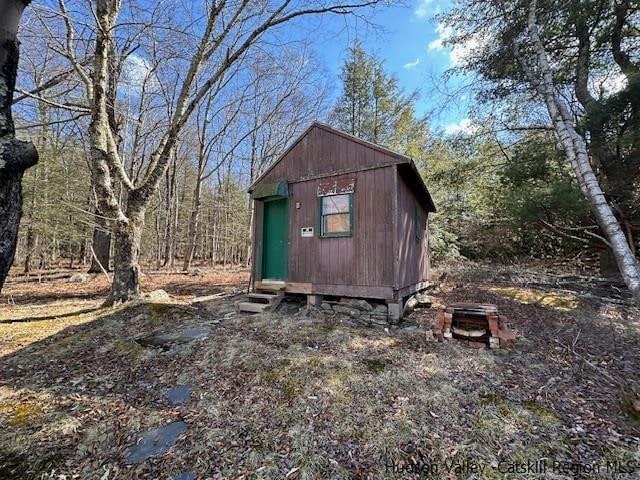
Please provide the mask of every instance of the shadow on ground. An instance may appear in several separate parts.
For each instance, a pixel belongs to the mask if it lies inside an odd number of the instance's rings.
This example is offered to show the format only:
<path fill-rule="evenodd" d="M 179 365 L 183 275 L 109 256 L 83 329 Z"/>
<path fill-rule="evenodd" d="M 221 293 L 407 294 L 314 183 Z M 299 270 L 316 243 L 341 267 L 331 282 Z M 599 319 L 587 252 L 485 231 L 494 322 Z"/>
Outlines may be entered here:
<path fill-rule="evenodd" d="M 521 335 L 511 351 L 472 350 L 459 345 L 434 343 L 425 333 L 435 311 L 418 311 L 413 318 L 422 328 L 414 331 L 369 329 L 351 326 L 339 318 L 304 313 L 246 316 L 237 314 L 230 296 L 195 306 L 157 303 L 99 311 L 92 321 L 70 327 L 0 359 L 0 478 L 30 479 L 51 471 L 88 478 L 163 479 L 190 469 L 198 476 L 281 478 L 297 468 L 305 478 L 403 478 L 387 469 L 412 457 L 430 459 L 442 469 L 438 478 L 446 478 L 445 462 L 475 461 L 487 466 L 480 478 L 519 478 L 497 472 L 492 465 L 504 460 L 525 461 L 543 457 L 569 462 L 626 461 L 637 458 L 639 430 L 625 397 L 638 381 L 640 345 L 637 329 L 630 326 L 636 313 L 619 308 L 601 309 L 582 303 L 564 312 L 545 305 L 528 305 L 488 290 L 492 285 L 447 284 L 434 295 L 437 304 L 466 301 L 496 303 Z M 123 457 L 128 446 L 136 443 L 138 433 L 183 420 L 188 427 L 168 453 L 128 467 Z M 169 349 L 144 347 L 135 340 L 153 333 L 172 333 L 188 327 L 208 328 L 208 335 Z M 167 402 L 166 393 L 174 386 L 188 384 L 193 388 L 189 400 L 177 406 Z M 617 473 L 600 478 L 625 478 Z"/>

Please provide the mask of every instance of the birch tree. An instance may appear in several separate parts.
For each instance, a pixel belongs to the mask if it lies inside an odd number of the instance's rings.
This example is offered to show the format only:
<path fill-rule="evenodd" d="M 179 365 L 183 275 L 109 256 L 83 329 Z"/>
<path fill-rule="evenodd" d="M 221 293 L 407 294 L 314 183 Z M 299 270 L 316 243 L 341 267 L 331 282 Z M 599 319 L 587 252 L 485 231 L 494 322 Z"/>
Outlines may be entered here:
<path fill-rule="evenodd" d="M 588 120 L 592 112 L 579 107 L 589 92 L 589 81 L 606 70 L 609 65 L 616 65 L 626 81 L 622 91 L 615 94 L 615 100 L 625 100 L 624 116 L 620 116 L 622 128 L 632 129 L 631 138 L 619 151 L 624 153 L 617 159 L 619 165 L 637 159 L 639 133 L 637 92 L 638 82 L 639 52 L 635 35 L 638 10 L 627 1 L 549 2 L 540 4 L 535 0 L 507 2 L 497 0 L 489 2 L 465 1 L 445 19 L 455 36 L 448 40 L 467 56 L 461 70 L 478 73 L 483 82 L 480 95 L 485 99 L 509 99 L 510 92 L 527 93 L 546 108 L 549 120 L 582 194 L 588 203 L 626 284 L 636 300 L 640 304 L 640 264 L 634 253 L 633 236 L 625 234 L 614 204 L 615 191 L 604 192 L 605 170 L 599 162 L 603 136 L 599 130 L 590 127 Z M 626 189 L 633 191 L 636 178 L 630 174 L 621 179 Z"/>
<path fill-rule="evenodd" d="M 529 7 L 529 13 L 527 21 L 527 31 L 535 57 L 533 63 L 517 49 L 516 51 L 528 79 L 545 102 L 554 127 L 574 172 L 581 190 L 591 205 L 594 214 L 608 241 L 621 273 L 636 302 L 640 305 L 640 265 L 620 225 L 599 184 L 590 161 L 587 144 L 584 138 L 577 133 L 572 114 L 566 102 L 559 94 L 554 84 L 552 70 L 546 51 L 539 34 L 539 27 L 537 21 L 537 0 L 531 0 Z"/>
<path fill-rule="evenodd" d="M 16 139 L 11 109 L 19 59 L 19 43 L 17 39 L 18 26 L 23 12 L 30 2 L 29 0 L 6 0 L 3 4 L 0 20 L 0 290 L 1 290 L 14 258 L 22 208 L 22 179 L 25 171 L 36 164 L 38 160 L 37 150 L 31 142 L 25 142 Z"/>

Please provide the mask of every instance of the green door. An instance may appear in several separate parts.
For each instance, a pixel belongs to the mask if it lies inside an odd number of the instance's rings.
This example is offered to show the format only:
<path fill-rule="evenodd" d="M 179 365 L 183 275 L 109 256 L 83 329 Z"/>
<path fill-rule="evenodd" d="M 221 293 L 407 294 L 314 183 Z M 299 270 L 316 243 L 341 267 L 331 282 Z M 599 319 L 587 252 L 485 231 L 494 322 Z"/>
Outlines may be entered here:
<path fill-rule="evenodd" d="M 286 198 L 282 199 L 274 200 L 264 202 L 263 230 L 262 279 L 286 280 L 287 263 L 288 223 L 288 203 Z"/>

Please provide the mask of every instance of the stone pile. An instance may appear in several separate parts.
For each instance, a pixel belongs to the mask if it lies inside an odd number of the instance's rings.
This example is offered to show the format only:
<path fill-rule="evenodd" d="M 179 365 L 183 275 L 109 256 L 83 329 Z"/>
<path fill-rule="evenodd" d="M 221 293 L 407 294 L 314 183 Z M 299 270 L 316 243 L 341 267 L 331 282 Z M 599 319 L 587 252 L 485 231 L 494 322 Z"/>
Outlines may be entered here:
<path fill-rule="evenodd" d="M 319 308 L 323 313 L 330 314 L 341 314 L 349 317 L 359 324 L 366 326 L 372 326 L 387 327 L 392 323 L 389 317 L 387 304 L 374 304 L 362 299 L 347 298 L 343 298 L 338 302 L 330 302 L 326 301 L 322 302 Z"/>

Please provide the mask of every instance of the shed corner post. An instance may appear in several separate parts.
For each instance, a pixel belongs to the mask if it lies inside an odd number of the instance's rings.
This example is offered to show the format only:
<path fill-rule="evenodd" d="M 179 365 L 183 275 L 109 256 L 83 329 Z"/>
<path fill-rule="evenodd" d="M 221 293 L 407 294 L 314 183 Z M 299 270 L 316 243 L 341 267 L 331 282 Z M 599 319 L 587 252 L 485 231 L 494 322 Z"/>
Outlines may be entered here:
<path fill-rule="evenodd" d="M 308 294 L 307 297 L 307 306 L 319 306 L 321 305 L 323 301 L 323 297 L 322 295 L 314 294 Z"/>
<path fill-rule="evenodd" d="M 392 220 L 391 224 L 392 232 L 393 269 L 393 285 L 394 291 L 398 291 L 400 289 L 399 282 L 400 272 L 399 249 L 398 226 L 398 201 L 399 189 L 398 168 L 396 164 L 392 168 L 393 173 L 392 178 L 393 187 L 392 190 L 393 194 L 392 201 Z"/>

